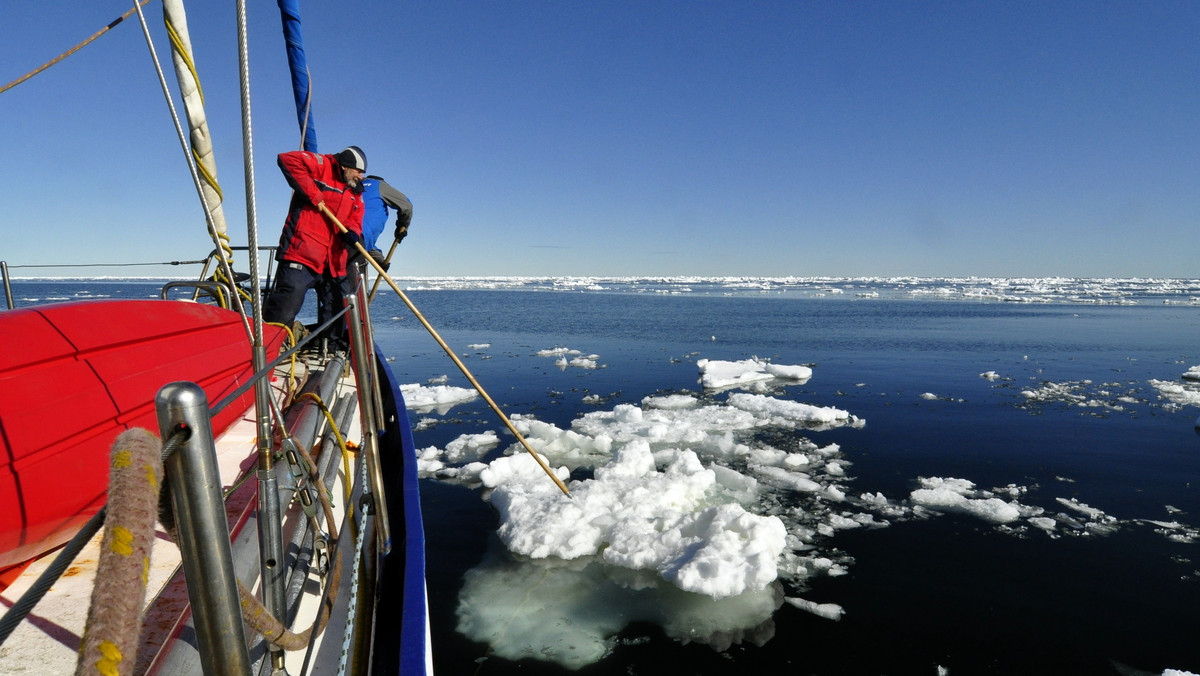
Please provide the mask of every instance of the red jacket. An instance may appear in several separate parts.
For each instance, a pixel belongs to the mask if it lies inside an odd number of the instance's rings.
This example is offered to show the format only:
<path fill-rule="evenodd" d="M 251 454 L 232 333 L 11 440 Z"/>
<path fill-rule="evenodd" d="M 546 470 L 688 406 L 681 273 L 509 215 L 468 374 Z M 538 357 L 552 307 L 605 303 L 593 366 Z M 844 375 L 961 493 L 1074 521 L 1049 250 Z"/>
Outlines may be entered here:
<path fill-rule="evenodd" d="M 347 252 L 344 244 L 337 234 L 337 227 L 315 207 L 323 201 L 345 227 L 361 235 L 364 206 L 360 194 L 355 194 L 343 180 L 342 169 L 334 155 L 322 155 L 305 151 L 291 151 L 278 155 L 278 164 L 294 192 L 275 260 L 299 262 L 321 274 L 327 270 L 336 278 L 346 275 Z"/>

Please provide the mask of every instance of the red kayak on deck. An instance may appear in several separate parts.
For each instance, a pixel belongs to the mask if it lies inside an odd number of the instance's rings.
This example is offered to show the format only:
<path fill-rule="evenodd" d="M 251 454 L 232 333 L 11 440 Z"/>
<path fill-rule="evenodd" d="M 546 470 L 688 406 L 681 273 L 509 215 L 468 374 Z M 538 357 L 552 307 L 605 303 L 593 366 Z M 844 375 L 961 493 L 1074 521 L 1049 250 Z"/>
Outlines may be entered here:
<path fill-rule="evenodd" d="M 205 389 L 211 407 L 247 381 L 253 373 L 250 344 L 241 317 L 234 311 L 191 302 L 154 300 L 107 300 L 57 304 L 0 313 L 0 444 L 0 569 L 19 564 L 67 541 L 106 502 L 111 444 L 122 431 L 136 426 L 158 432 L 154 403 L 158 388 L 173 381 L 191 381 Z M 254 404 L 252 388 L 211 420 L 217 436 Z M 263 331 L 269 360 L 277 352 L 286 334 L 280 327 L 265 326 Z"/>

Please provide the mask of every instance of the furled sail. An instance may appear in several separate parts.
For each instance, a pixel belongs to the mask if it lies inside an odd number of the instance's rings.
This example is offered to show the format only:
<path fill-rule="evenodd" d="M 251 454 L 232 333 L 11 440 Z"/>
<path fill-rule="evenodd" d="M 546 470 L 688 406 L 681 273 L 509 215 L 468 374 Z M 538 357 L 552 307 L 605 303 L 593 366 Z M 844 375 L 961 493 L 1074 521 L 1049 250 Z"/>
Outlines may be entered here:
<path fill-rule="evenodd" d="M 171 43 L 173 63 L 187 115 L 192 151 L 201 181 L 204 198 L 211 215 L 212 224 L 221 240 L 222 248 L 228 251 L 226 225 L 221 204 L 223 197 L 217 178 L 217 171 L 211 139 L 205 115 L 203 97 L 194 63 L 191 44 L 182 0 L 163 0 L 164 19 Z"/>
<path fill-rule="evenodd" d="M 317 142 L 314 120 L 311 111 L 311 79 L 307 68 L 302 36 L 299 6 L 299 0 L 278 0 L 287 50 L 288 61 L 291 72 L 294 98 L 298 120 L 302 136 L 302 149 L 312 152 L 317 152 Z"/>

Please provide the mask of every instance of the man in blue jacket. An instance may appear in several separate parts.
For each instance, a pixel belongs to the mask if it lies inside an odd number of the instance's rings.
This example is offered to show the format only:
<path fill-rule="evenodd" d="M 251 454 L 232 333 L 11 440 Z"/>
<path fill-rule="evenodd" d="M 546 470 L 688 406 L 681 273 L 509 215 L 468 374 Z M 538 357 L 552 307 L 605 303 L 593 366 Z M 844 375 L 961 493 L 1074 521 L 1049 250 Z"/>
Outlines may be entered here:
<path fill-rule="evenodd" d="M 409 199 L 401 192 L 390 185 L 380 177 L 372 175 L 362 179 L 364 208 L 362 240 L 372 256 L 385 270 L 389 268 L 377 246 L 377 241 L 384 229 L 390 214 L 389 208 L 396 211 L 395 240 L 398 244 L 406 235 L 412 218 L 413 208 Z"/>
<path fill-rule="evenodd" d="M 397 244 L 405 238 L 412 218 L 413 208 L 409 198 L 376 175 L 363 177 L 361 182 L 363 203 L 362 236 L 363 244 L 372 258 L 387 272 L 391 265 L 377 247 L 377 241 L 383 231 L 392 210 L 396 211 L 395 240 Z M 342 290 L 337 284 L 325 283 L 318 290 L 318 324 L 323 323 L 325 318 L 330 317 L 341 309 L 344 304 Z M 344 331 L 334 330 L 330 337 L 344 342 Z M 366 262 L 351 256 L 351 261 L 365 268 L 369 266 Z"/>

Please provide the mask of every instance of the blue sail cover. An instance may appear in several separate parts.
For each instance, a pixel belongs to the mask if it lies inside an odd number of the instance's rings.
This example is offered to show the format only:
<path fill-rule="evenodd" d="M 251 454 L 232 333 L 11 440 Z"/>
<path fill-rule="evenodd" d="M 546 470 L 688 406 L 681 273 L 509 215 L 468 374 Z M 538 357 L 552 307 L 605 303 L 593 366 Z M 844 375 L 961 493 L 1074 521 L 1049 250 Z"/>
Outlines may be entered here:
<path fill-rule="evenodd" d="M 292 80 L 293 90 L 299 126 L 303 134 L 303 150 L 317 152 L 317 142 L 314 119 L 309 103 L 310 87 L 302 36 L 299 6 L 299 0 L 277 0 L 281 16 Z"/>

